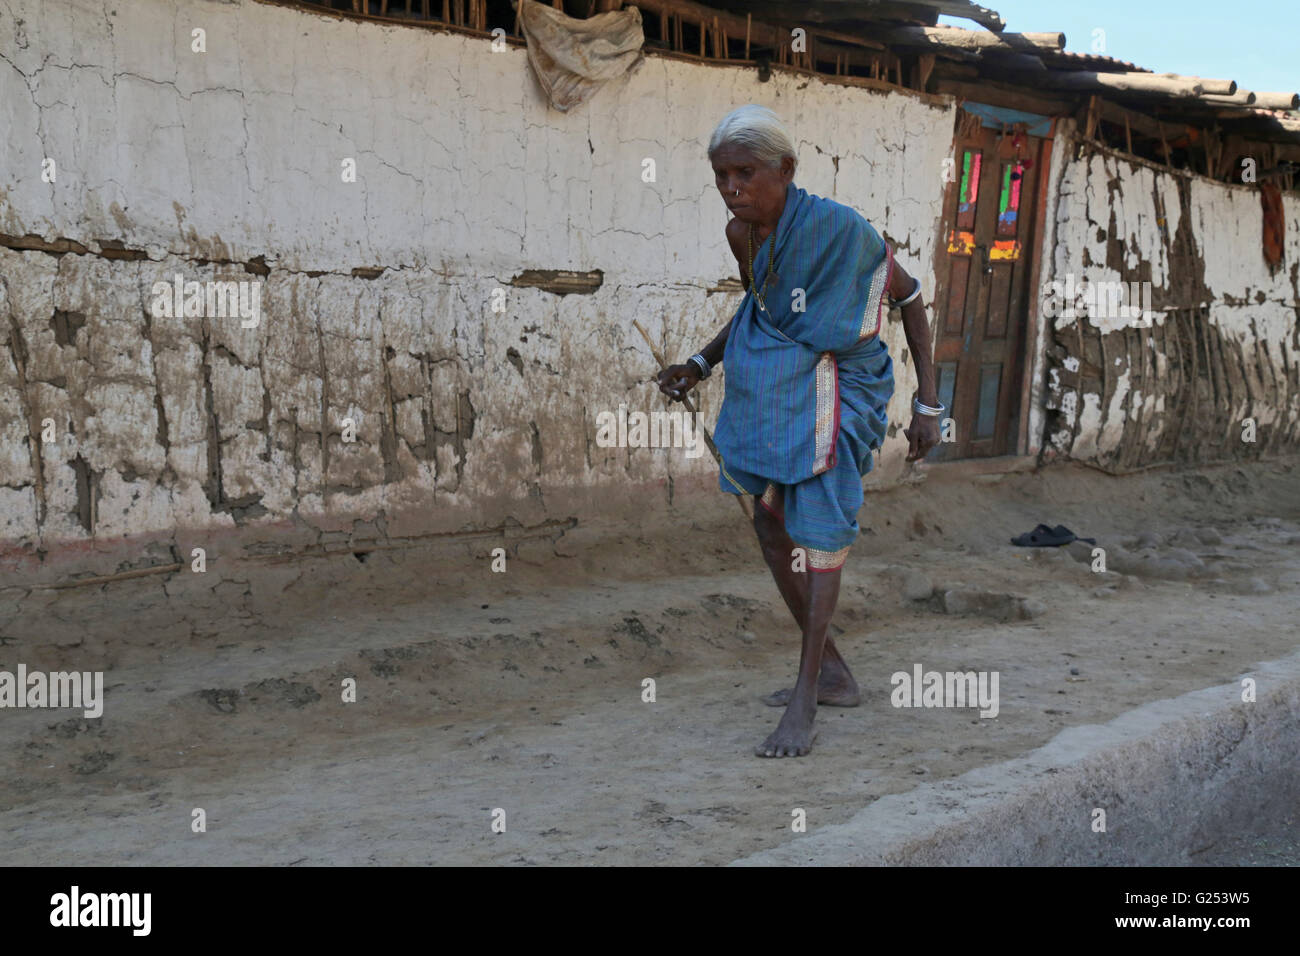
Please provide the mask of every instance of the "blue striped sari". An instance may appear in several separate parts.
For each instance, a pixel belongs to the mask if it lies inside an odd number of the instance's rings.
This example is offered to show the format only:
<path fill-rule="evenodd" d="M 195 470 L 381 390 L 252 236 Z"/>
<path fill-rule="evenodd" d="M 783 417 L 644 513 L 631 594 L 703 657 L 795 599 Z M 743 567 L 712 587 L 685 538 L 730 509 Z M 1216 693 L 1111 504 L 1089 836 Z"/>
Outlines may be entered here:
<path fill-rule="evenodd" d="M 729 493 L 763 495 L 762 503 L 782 517 L 793 542 L 807 550 L 813 571 L 838 568 L 858 534 L 856 515 L 863 501 L 861 479 L 872 467 L 872 451 L 883 442 L 887 426 L 886 407 L 893 390 L 892 362 L 878 333 L 885 313 L 884 300 L 893 264 L 892 250 L 866 219 L 848 207 L 789 185 L 779 225 L 755 252 L 752 282 L 733 320 L 724 354 L 725 394 L 714 438 L 722 459 L 720 486 Z M 774 265 L 762 306 L 754 293 L 765 285 L 769 244 L 775 242 Z"/>

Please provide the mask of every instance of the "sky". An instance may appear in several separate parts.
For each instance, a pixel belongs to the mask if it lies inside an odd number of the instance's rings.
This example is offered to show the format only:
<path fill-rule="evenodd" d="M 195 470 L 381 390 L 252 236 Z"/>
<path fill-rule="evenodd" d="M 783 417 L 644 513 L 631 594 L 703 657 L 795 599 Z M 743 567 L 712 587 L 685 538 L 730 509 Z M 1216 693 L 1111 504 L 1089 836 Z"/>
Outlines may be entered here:
<path fill-rule="evenodd" d="M 981 5 L 998 11 L 1012 32 L 1064 32 L 1068 51 L 1093 53 L 1093 29 L 1104 29 L 1105 54 L 1154 71 L 1236 80 L 1240 89 L 1276 92 L 1300 92 L 1300 0 L 1249 0 L 1237 3 L 1205 0 L 1089 0 L 1085 3 L 1068 3 L 1063 0 L 977 0 Z M 979 29 L 972 21 L 942 16 L 939 23 Z"/>

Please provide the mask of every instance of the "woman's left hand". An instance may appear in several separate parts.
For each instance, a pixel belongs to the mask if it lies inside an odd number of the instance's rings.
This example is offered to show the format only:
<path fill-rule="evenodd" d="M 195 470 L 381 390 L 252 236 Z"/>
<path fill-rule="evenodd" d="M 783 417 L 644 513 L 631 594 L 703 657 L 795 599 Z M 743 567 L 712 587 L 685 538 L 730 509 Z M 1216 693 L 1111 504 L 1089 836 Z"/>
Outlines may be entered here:
<path fill-rule="evenodd" d="M 909 463 L 924 458 L 940 440 L 940 418 L 936 416 L 914 414 L 910 427 L 904 430 L 904 434 L 909 440 L 909 453 L 906 459 Z"/>

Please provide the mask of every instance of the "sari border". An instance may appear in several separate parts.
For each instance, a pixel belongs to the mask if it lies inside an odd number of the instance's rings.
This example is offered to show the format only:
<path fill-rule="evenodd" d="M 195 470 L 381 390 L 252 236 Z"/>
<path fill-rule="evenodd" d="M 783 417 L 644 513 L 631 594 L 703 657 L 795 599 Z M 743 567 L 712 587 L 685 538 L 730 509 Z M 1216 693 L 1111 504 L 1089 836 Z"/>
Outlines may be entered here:
<path fill-rule="evenodd" d="M 813 476 L 832 469 L 836 462 L 836 447 L 840 423 L 840 405 L 838 387 L 838 367 L 832 352 L 824 352 L 815 368 L 815 407 Z"/>
<path fill-rule="evenodd" d="M 862 341 L 878 334 L 882 325 L 882 317 L 885 294 L 889 287 L 893 269 L 893 259 L 892 248 L 886 240 L 886 257 L 873 273 L 867 302 L 864 312 L 858 342 Z"/>
<path fill-rule="evenodd" d="M 805 549 L 809 571 L 817 572 L 827 572 L 840 569 L 843 565 L 852 546 L 850 545 L 835 551 L 827 551 L 809 548 Z"/>
<path fill-rule="evenodd" d="M 759 504 L 772 514 L 778 518 L 783 518 L 783 508 L 782 497 L 774 482 L 769 482 L 765 488 L 763 493 L 759 500 Z"/>
<path fill-rule="evenodd" d="M 751 493 L 733 478 L 727 470 L 725 466 L 725 462 L 720 454 L 718 458 L 719 467 L 722 474 L 737 490 L 741 495 L 748 495 Z"/>

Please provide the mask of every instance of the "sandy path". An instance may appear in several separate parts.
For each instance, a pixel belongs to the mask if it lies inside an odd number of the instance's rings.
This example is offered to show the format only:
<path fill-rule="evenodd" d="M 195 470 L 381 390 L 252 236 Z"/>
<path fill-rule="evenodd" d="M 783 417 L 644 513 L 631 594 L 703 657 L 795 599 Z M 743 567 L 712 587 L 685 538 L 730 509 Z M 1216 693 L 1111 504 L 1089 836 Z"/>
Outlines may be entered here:
<path fill-rule="evenodd" d="M 236 614 L 229 605 L 195 633 L 195 603 L 163 592 L 160 582 L 131 582 L 88 597 L 66 592 L 41 612 L 81 621 L 85 640 L 26 638 L 0 646 L 0 667 L 105 664 L 111 689 L 102 720 L 86 722 L 64 712 L 0 711 L 0 863 L 551 864 L 626 863 L 720 864 L 793 838 L 791 810 L 803 807 L 810 827 L 843 821 L 874 798 L 1028 751 L 1066 726 L 1102 722 L 1139 703 L 1217 684 L 1296 648 L 1300 587 L 1300 486 L 1289 468 L 1259 466 L 1213 479 L 1250 484 L 1232 505 L 1207 513 L 1204 492 L 1175 495 L 1183 479 L 1018 478 L 985 487 L 940 485 L 871 497 L 903 514 L 950 513 L 943 531 L 923 533 L 928 519 L 902 520 L 865 537 L 845 577 L 835 637 L 865 690 L 862 708 L 821 710 L 816 751 L 802 760 L 762 761 L 750 753 L 780 717 L 756 698 L 791 679 L 798 657 L 793 625 L 748 540 L 703 526 L 696 547 L 718 556 L 714 571 L 668 572 L 658 560 L 662 544 L 633 542 L 577 575 L 564 561 L 545 562 L 504 582 L 475 579 L 432 596 L 408 556 L 369 559 L 363 577 L 342 586 L 319 566 L 289 577 L 279 599 Z M 1063 553 L 1011 549 L 1003 534 L 1032 527 L 1025 514 L 1057 515 L 1109 543 L 1142 529 L 1218 528 L 1220 542 L 1199 549 L 1208 571 L 1193 582 L 1140 577 L 1098 597 L 1099 577 Z M 935 670 L 998 670 L 1001 714 L 988 721 L 965 709 L 893 709 L 888 675 L 918 663 Z M 1048 609 L 1033 620 L 947 615 L 932 602 L 905 602 L 885 569 L 889 564 L 925 568 L 938 585 L 1031 595 Z M 359 702 L 342 704 L 338 688 L 347 675 L 358 678 Z M 208 832 L 189 831 L 194 806 L 207 812 Z M 657 680 L 657 702 L 641 702 L 643 677 Z M 491 811 L 506 810 L 506 833 L 491 832 Z"/>

